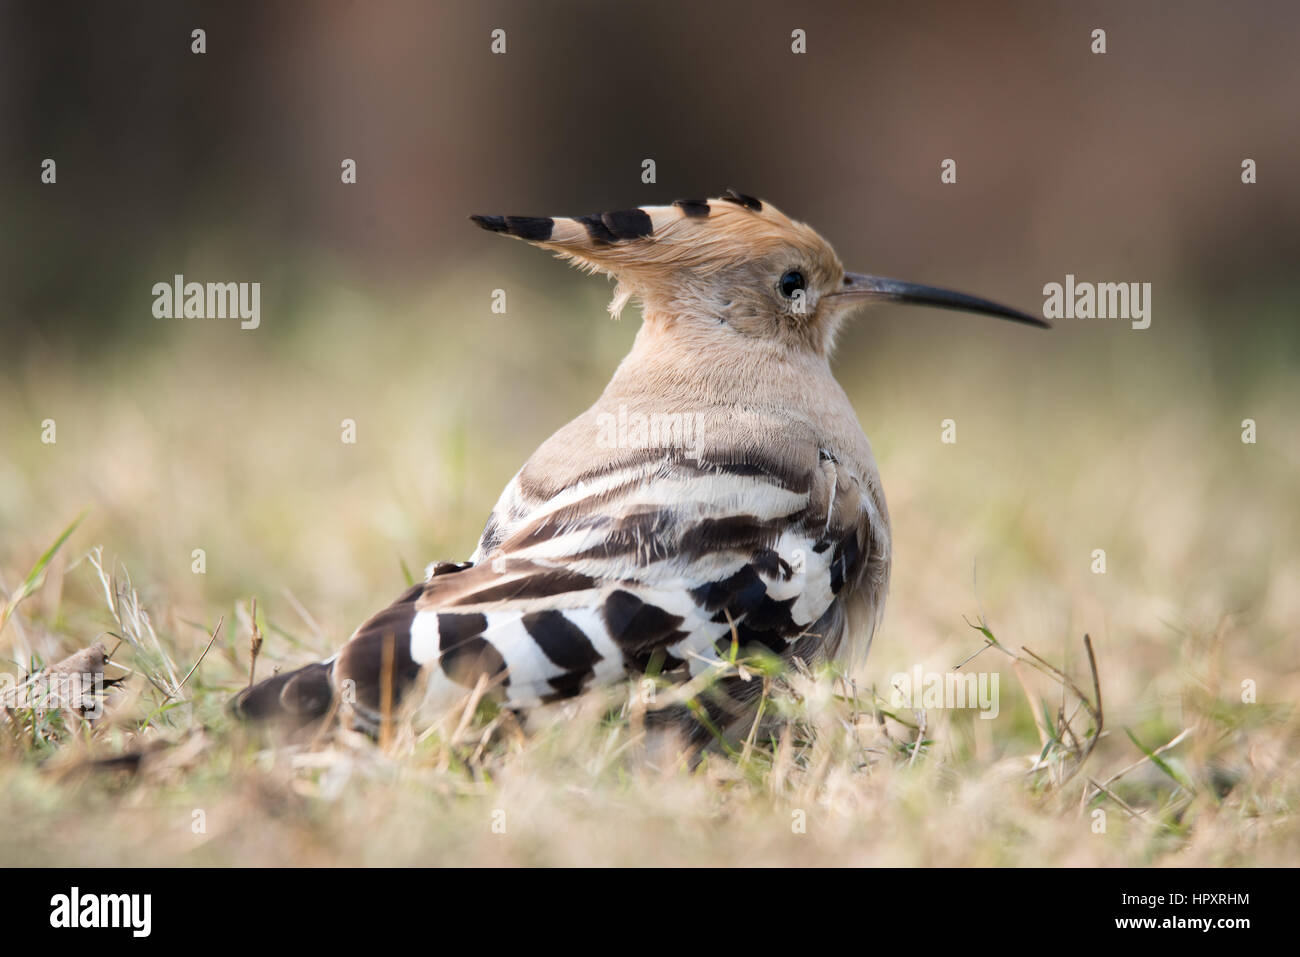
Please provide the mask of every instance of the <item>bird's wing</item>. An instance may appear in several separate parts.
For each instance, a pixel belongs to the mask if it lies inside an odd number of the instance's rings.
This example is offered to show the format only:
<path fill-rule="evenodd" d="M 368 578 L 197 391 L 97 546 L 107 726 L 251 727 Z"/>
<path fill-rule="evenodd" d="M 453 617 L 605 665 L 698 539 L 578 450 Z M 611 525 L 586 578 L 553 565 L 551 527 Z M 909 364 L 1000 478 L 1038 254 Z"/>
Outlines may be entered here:
<path fill-rule="evenodd" d="M 339 677 L 353 679 L 358 701 L 378 701 L 384 674 L 393 674 L 398 694 L 423 668 L 429 674 L 429 698 L 450 704 L 486 674 L 510 706 L 528 707 L 573 695 L 593 684 L 609 683 L 631 670 L 688 668 L 693 675 L 718 660 L 732 645 L 810 657 L 834 653 L 844 626 L 840 594 L 886 574 L 888 543 L 870 494 L 829 452 L 814 447 L 798 467 L 777 464 L 751 452 L 746 461 L 713 462 L 666 450 L 636 455 L 597 474 L 585 475 L 544 500 L 514 508 L 530 498 L 518 475 L 506 491 L 470 566 L 434 566 L 430 578 L 363 625 L 339 655 Z"/>

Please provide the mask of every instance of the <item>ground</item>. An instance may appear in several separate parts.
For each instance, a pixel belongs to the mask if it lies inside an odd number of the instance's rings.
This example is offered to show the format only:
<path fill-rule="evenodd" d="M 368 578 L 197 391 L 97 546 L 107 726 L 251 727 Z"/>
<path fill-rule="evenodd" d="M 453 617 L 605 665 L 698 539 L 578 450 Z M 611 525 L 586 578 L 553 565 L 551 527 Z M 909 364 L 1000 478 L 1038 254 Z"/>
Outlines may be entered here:
<path fill-rule="evenodd" d="M 128 674 L 96 723 L 16 706 L 0 722 L 0 859 L 2 864 L 614 864 L 1080 865 L 1283 864 L 1300 859 L 1296 622 L 1300 620 L 1300 512 L 1295 493 L 1297 384 L 1286 368 L 1291 341 L 1239 350 L 1226 340 L 1083 323 L 1044 333 L 982 320 L 913 313 L 865 319 L 846 335 L 835 367 L 875 447 L 893 518 L 894 568 L 889 605 L 869 657 L 849 674 L 768 678 L 767 713 L 789 719 L 713 747 L 695 764 L 644 738 L 626 688 L 519 727 L 485 706 L 421 737 L 400 724 L 382 744 L 339 734 L 277 748 L 233 723 L 224 704 L 248 680 L 253 598 L 262 639 L 257 675 L 323 657 L 433 559 L 465 559 L 497 494 L 534 446 L 592 399 L 630 341 L 636 318 L 602 319 L 598 288 L 566 300 L 524 289 L 495 317 L 454 290 L 420 289 L 382 304 L 357 291 L 327 290 L 292 331 L 158 322 L 138 338 L 68 355 L 31 349 L 0 385 L 0 596 L 6 600 L 0 655 L 13 681 L 101 640 Z M 949 673 L 961 668 L 1000 679 L 996 718 L 975 710 L 899 706 L 890 696 L 897 673 Z M 1256 422 L 1257 442 L 1242 442 L 1243 419 Z"/>

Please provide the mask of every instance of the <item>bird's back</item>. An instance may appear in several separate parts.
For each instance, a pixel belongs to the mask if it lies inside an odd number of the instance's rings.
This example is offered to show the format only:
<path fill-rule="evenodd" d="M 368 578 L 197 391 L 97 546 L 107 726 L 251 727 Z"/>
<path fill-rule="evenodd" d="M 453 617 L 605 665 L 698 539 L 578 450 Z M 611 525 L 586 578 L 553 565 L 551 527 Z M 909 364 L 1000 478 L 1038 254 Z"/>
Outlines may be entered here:
<path fill-rule="evenodd" d="M 397 693 L 425 678 L 424 705 L 435 715 L 486 675 L 503 703 L 525 709 L 648 670 L 685 677 L 716 667 L 726 655 L 759 652 L 814 661 L 867 644 L 888 585 L 889 523 L 869 447 L 846 399 L 823 362 L 798 367 L 762 348 L 731 348 L 721 355 L 684 347 L 649 323 L 598 403 L 543 444 L 503 492 L 468 566 L 437 565 L 431 578 L 361 627 L 337 659 L 335 681 L 351 681 L 358 724 L 373 725 L 383 700 L 385 643 Z M 713 715 L 725 721 L 725 701 Z"/>

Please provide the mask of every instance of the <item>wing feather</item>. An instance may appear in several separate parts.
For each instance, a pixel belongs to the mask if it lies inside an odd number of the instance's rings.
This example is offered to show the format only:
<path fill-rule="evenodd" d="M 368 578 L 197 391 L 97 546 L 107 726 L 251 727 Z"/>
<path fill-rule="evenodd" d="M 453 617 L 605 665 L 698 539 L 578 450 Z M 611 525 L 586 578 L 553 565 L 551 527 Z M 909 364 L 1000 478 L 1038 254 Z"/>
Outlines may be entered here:
<path fill-rule="evenodd" d="M 421 668 L 429 674 L 424 705 L 443 709 L 486 674 L 503 703 L 522 708 L 563 698 L 644 669 L 653 661 L 696 674 L 730 647 L 734 634 L 744 646 L 809 657 L 834 654 L 846 627 L 846 614 L 836 603 L 888 555 L 876 539 L 870 495 L 832 456 L 811 447 L 803 471 L 762 460 L 710 464 L 670 451 L 636 457 L 620 467 L 585 476 L 546 498 L 537 497 L 517 475 L 500 499 L 469 566 L 447 566 L 361 627 L 340 656 L 339 678 L 358 673 L 359 712 L 373 711 L 381 677 L 373 657 L 393 633 L 405 647 L 393 660 L 403 689 Z"/>

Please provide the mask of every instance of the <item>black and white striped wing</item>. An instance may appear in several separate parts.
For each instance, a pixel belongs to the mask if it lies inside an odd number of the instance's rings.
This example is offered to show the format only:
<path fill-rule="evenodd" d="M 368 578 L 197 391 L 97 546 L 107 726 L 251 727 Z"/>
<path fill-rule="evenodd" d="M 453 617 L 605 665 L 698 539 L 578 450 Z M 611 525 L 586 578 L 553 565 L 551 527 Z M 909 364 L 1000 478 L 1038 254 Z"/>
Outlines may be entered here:
<path fill-rule="evenodd" d="M 352 678 L 361 706 L 378 702 L 384 661 L 390 660 L 398 694 L 424 670 L 428 678 L 426 701 L 434 707 L 452 704 L 486 673 L 505 704 L 525 708 L 575 695 L 592 684 L 605 684 L 651 666 L 699 673 L 729 651 L 735 635 L 741 646 L 812 659 L 835 653 L 845 630 L 845 599 L 854 592 L 867 604 L 866 640 L 886 584 L 888 539 L 869 491 L 828 454 L 814 451 L 802 471 L 760 462 L 707 463 L 671 453 L 645 457 L 575 481 L 561 492 L 539 499 L 517 476 L 503 495 L 469 566 L 436 565 L 429 579 L 361 627 L 339 656 L 338 679 Z"/>

